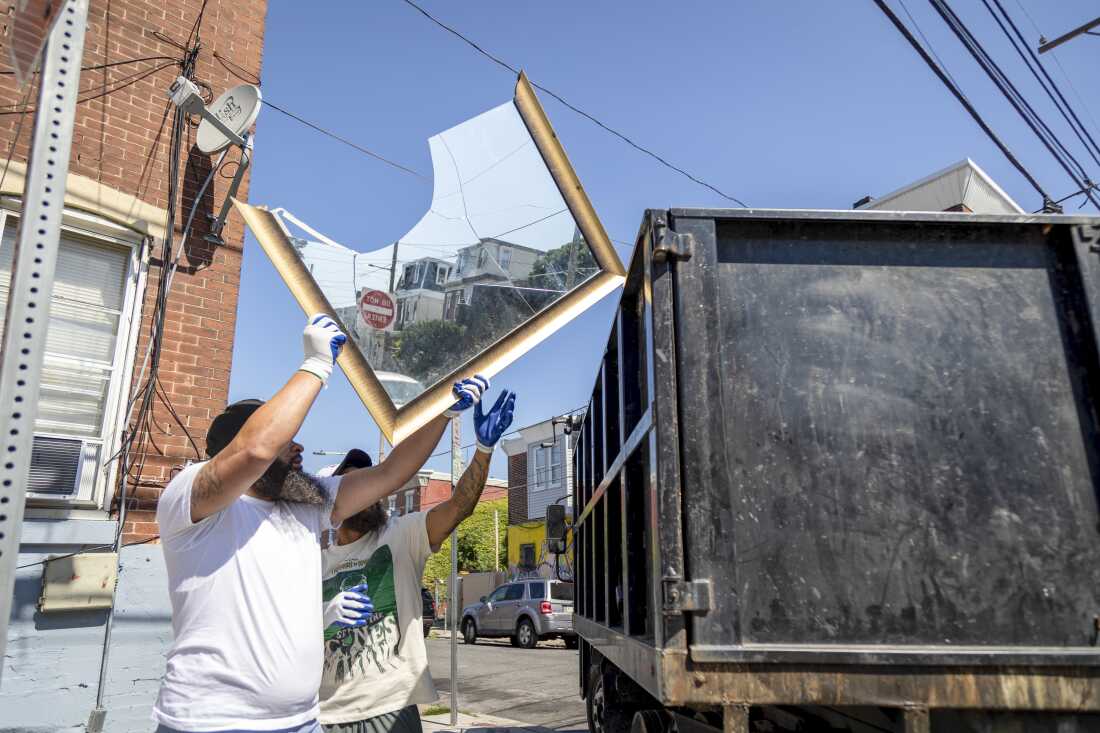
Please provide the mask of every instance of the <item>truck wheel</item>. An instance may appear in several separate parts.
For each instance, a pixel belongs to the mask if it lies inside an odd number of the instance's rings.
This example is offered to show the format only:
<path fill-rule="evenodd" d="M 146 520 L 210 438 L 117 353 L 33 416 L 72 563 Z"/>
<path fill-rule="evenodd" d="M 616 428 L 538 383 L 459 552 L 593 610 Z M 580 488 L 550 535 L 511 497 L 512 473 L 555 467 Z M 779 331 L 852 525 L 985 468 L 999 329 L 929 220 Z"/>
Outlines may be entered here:
<path fill-rule="evenodd" d="M 463 640 L 465 644 L 470 645 L 476 644 L 477 640 L 477 633 L 476 626 L 472 619 L 468 618 L 463 621 L 462 630 Z"/>
<path fill-rule="evenodd" d="M 600 663 L 589 665 L 587 685 L 586 704 L 587 719 L 590 733 L 631 733 L 631 717 L 615 700 L 613 691 L 607 688 L 605 675 Z"/>
<path fill-rule="evenodd" d="M 515 637 L 518 647 L 526 649 L 532 649 L 536 647 L 538 639 L 534 626 L 529 619 L 524 618 L 518 623 Z"/>

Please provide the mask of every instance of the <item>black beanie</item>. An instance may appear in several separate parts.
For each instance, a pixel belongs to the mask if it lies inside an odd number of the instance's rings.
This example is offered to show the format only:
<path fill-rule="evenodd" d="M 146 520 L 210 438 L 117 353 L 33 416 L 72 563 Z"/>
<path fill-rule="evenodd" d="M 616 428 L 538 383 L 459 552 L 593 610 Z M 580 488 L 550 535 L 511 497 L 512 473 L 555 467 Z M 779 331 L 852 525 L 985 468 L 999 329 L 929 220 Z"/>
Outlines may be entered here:
<path fill-rule="evenodd" d="M 246 399 L 228 405 L 225 410 L 212 421 L 206 437 L 206 454 L 211 459 L 227 446 L 234 439 L 251 415 L 265 403 L 261 400 L 255 399 Z"/>

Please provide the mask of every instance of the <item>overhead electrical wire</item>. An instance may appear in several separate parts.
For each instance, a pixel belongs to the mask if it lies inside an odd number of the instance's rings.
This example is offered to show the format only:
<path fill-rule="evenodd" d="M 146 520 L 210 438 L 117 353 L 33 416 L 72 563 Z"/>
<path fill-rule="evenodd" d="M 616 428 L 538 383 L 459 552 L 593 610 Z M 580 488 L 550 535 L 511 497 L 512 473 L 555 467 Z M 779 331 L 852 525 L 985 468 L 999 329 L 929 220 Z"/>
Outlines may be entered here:
<path fill-rule="evenodd" d="M 94 89 L 100 90 L 88 96 L 92 89 L 86 89 L 79 93 L 87 96 L 82 97 L 78 95 L 77 104 L 84 104 L 111 95 L 163 70 L 178 64 L 174 61 L 161 64 L 153 68 L 141 70 L 120 79 L 113 80 L 109 89 L 96 83 Z M 0 116 L 19 114 L 32 114 L 36 111 L 36 107 L 30 107 L 23 105 L 11 105 L 7 107 L 0 107 Z"/>
<path fill-rule="evenodd" d="M 933 7 L 1006 99 L 1080 190 L 1083 190 L 1096 207 L 1100 210 L 1100 202 L 1089 190 L 1087 173 L 1083 167 L 1037 113 L 962 21 L 945 0 L 928 0 Z"/>
<path fill-rule="evenodd" d="M 265 98 L 263 102 L 263 107 L 268 107 L 318 132 L 392 167 L 415 176 L 424 180 L 429 180 L 426 176 L 415 170 L 387 158 L 367 148 L 322 127 L 278 106 Z"/>
<path fill-rule="evenodd" d="M 1012 31 L 1011 33 L 991 6 L 989 0 L 981 0 L 1024 63 L 1096 164 L 1100 166 L 1100 147 L 1081 121 L 1043 65 L 1037 54 L 1031 50 L 1022 34 L 999 0 L 992 0 Z"/>
<path fill-rule="evenodd" d="M 1044 207 L 1053 203 L 1053 199 L 1031 173 L 1016 157 L 1008 147 L 992 129 L 966 96 L 958 85 L 954 83 L 941 66 L 933 58 L 884 0 L 872 0 L 931 70 L 970 115 L 982 130 L 998 148 L 1006 158 L 1039 194 L 1044 202 Z"/>
<path fill-rule="evenodd" d="M 750 208 L 744 202 L 670 162 L 660 155 L 636 142 L 624 134 L 606 124 L 591 114 L 581 109 L 553 91 L 531 80 L 532 86 L 547 94 L 574 112 L 587 119 L 605 131 L 621 140 L 636 150 L 652 158 L 671 170 L 710 190 L 725 199 L 745 208 Z M 412 0 L 401 0 L 437 26 L 455 36 L 491 61 L 518 76 L 520 70 L 493 54 L 454 28 L 444 23 Z"/>

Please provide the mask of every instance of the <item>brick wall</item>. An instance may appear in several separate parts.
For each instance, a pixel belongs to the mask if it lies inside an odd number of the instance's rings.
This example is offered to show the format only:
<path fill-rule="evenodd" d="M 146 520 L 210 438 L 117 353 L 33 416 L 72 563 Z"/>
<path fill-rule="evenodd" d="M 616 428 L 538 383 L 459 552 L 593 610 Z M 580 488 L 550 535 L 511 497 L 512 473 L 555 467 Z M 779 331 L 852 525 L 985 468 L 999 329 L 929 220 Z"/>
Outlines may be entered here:
<path fill-rule="evenodd" d="M 91 0 L 83 66 L 117 65 L 81 72 L 81 102 L 77 109 L 70 171 L 162 208 L 168 205 L 170 115 L 165 118 L 167 88 L 180 70 L 173 62 L 182 52 L 157 34 L 184 44 L 204 1 Z M 215 247 L 203 241 L 207 213 L 215 213 L 231 181 L 217 174 L 200 204 L 192 234 L 185 246 L 170 295 L 160 376 L 165 392 L 201 450 L 208 423 L 226 404 L 236 315 L 243 241 L 243 223 L 232 214 L 222 236 L 227 244 Z M 208 0 L 200 31 L 201 44 L 194 75 L 216 95 L 242 81 L 226 67 L 234 67 L 241 76 L 255 82 L 260 74 L 266 0 Z M 174 471 L 196 455 L 185 433 L 176 426 L 165 407 L 157 403 L 154 421 L 167 430 L 155 430 L 156 449 L 150 449 L 138 482 L 131 485 L 130 511 L 124 532 L 127 542 L 157 534 L 154 516 L 157 498 Z M 196 129 L 188 124 L 180 166 L 185 183 L 175 224 L 177 240 L 199 185 L 211 168 L 212 157 L 189 153 Z M 150 315 L 162 269 L 160 242 L 150 258 L 135 369 L 139 370 L 149 332 Z M 0 142 L 6 155 L 22 118 L 24 125 L 14 148 L 13 160 L 26 161 L 32 125 L 31 115 L 0 115 Z M 14 104 L 23 99 L 11 75 L 0 75 L 0 97 Z M 169 57 L 120 65 L 116 62 L 144 57 Z M 237 196 L 248 198 L 247 176 Z"/>
<path fill-rule="evenodd" d="M 508 524 L 512 525 L 524 522 L 528 519 L 527 484 L 527 455 L 524 450 L 519 453 L 508 457 Z"/>

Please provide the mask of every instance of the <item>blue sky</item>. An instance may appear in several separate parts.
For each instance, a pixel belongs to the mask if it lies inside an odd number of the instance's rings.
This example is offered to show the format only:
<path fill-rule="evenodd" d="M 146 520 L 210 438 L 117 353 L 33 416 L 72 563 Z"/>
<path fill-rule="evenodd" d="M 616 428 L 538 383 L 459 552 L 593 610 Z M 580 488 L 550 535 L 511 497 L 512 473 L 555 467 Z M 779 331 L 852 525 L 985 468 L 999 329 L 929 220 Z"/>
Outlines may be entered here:
<path fill-rule="evenodd" d="M 1041 201 L 919 59 L 871 0 L 760 2 L 458 2 L 425 0 L 423 7 L 592 115 L 755 208 L 848 208 L 862 196 L 883 194 L 966 157 L 972 158 L 1027 210 L 1039 209 Z M 331 3 L 321 12 L 304 12 L 301 3 L 271 0 L 267 19 L 262 86 L 265 99 L 426 175 L 432 173 L 427 138 L 511 99 L 513 76 L 397 0 Z M 357 249 L 401 236 L 424 214 L 431 200 L 432 184 L 358 153 L 269 109 L 259 115 L 250 202 L 287 209 L 331 238 Z M 626 259 L 645 208 L 734 205 L 639 153 L 543 94 L 542 102 L 607 229 Z M 251 235 L 245 248 L 230 398 L 269 397 L 287 378 L 301 360 L 300 330 L 305 318 Z M 492 380 L 518 393 L 514 426 L 523 426 L 585 404 L 617 299 L 615 293 Z M 949 32 L 927 2 L 905 0 L 916 22 L 975 105 L 1052 195 L 1059 198 L 1075 188 Z M 375 455 L 379 432 L 343 375 L 337 372 L 298 436 L 308 450 L 362 447 Z M 954 0 L 954 9 L 1082 162 L 1092 163 L 1031 78 L 979 0 Z M 1077 98 L 1051 53 L 1043 61 L 1098 141 L 1100 106 L 1094 75 L 1100 64 L 1100 38 L 1083 36 L 1057 50 L 1057 59 L 1091 109 Z M 1098 15 L 1095 1 L 1001 0 L 1024 34 L 1035 41 L 1040 31 L 1050 39 Z M 334 460 L 308 455 L 306 467 L 314 469 Z M 441 455 L 429 465 L 446 471 L 449 460 Z M 471 442 L 472 424 L 467 417 L 463 443 Z M 492 474 L 505 474 L 500 451 Z M 890 4 L 907 22 L 899 0 Z M 1100 180 L 1100 165 L 1085 166 Z"/>

